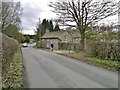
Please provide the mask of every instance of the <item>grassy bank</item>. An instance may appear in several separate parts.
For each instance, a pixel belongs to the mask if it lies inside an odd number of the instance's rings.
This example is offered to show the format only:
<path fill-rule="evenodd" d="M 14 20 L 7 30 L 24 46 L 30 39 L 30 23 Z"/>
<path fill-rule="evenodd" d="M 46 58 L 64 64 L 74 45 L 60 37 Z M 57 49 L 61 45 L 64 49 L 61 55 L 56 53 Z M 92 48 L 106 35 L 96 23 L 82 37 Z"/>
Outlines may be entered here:
<path fill-rule="evenodd" d="M 19 88 L 23 87 L 23 72 L 22 59 L 21 51 L 20 46 L 19 48 L 15 54 L 13 58 L 12 63 L 11 62 L 9 70 L 7 74 L 7 78 L 4 82 L 3 84 L 3 88 Z"/>
<path fill-rule="evenodd" d="M 59 54 L 73 58 L 77 60 L 78 60 L 89 63 L 93 65 L 98 66 L 102 68 L 109 69 L 109 70 L 118 71 L 120 67 L 120 62 L 116 61 L 106 60 L 100 59 L 93 57 L 87 57 L 83 54 L 85 53 L 79 52 L 81 53 L 59 53 Z"/>

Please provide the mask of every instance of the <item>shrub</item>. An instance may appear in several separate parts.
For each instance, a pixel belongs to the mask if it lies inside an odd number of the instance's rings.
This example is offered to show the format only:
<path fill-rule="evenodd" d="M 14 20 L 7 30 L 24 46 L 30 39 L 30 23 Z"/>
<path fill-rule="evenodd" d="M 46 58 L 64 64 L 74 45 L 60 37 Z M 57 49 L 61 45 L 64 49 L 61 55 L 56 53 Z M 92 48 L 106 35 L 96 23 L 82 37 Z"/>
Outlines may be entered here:
<path fill-rule="evenodd" d="M 2 67 L 2 69 L 3 73 L 2 71 L 3 77 L 4 80 L 3 81 L 5 80 L 7 76 L 7 73 L 10 67 L 10 65 L 12 61 L 13 56 L 16 52 L 18 48 L 18 41 L 16 41 L 16 40 L 9 37 L 3 34 L 2 35 L 2 64 L 3 62 Z"/>
<path fill-rule="evenodd" d="M 40 48 L 41 46 L 40 45 L 40 41 L 37 41 L 36 44 L 36 48 Z"/>
<path fill-rule="evenodd" d="M 23 86 L 23 71 L 22 60 L 22 56 L 20 47 L 18 47 L 18 49 L 14 56 L 13 57 L 11 65 L 11 67 L 10 67 L 8 72 L 7 73 L 7 78 L 4 82 L 2 86 L 2 88 L 7 90 L 7 89 L 11 90 L 19 88 L 22 88 Z"/>
<path fill-rule="evenodd" d="M 69 47 L 69 43 L 59 43 L 58 46 L 58 48 L 64 50 L 68 50 L 69 49 L 68 45 Z"/>
<path fill-rule="evenodd" d="M 109 42 L 97 41 L 93 41 L 88 43 L 87 44 L 86 51 L 88 55 L 103 59 L 110 60 L 117 60 L 118 62 L 118 53 L 119 55 L 118 48 L 118 44 L 117 43 Z"/>
<path fill-rule="evenodd" d="M 79 52 L 81 50 L 80 45 L 80 43 L 72 43 L 74 44 L 70 43 L 59 43 L 58 46 L 59 49 L 66 50 L 73 50 L 77 52 Z"/>

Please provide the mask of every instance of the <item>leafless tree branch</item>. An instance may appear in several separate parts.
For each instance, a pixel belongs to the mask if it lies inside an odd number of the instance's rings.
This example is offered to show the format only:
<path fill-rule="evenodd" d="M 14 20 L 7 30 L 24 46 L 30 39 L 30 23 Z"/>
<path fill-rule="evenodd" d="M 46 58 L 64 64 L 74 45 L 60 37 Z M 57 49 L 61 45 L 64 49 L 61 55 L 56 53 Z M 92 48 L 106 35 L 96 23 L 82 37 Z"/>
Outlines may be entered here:
<path fill-rule="evenodd" d="M 80 32 L 81 36 L 81 42 L 84 43 L 85 33 L 86 30 L 89 24 L 90 25 L 92 23 L 97 22 L 105 18 L 116 14 L 117 10 L 117 3 L 115 3 L 111 0 L 108 0 L 101 2 L 93 0 L 66 0 L 68 1 L 54 2 L 56 3 L 50 2 L 49 6 L 52 7 L 53 10 L 51 10 L 59 16 L 58 19 L 59 19 L 58 21 L 59 23 L 64 22 L 61 24 L 66 25 L 68 25 L 68 27 L 70 22 L 75 22 L 76 24 L 76 26 Z"/>
<path fill-rule="evenodd" d="M 22 13 L 22 9 L 20 5 L 20 2 L 2 2 L 2 10 L 1 14 L 2 18 L 1 26 L 3 31 L 5 30 L 8 25 L 13 24 L 18 25 L 19 26 L 21 21 L 20 18 Z"/>

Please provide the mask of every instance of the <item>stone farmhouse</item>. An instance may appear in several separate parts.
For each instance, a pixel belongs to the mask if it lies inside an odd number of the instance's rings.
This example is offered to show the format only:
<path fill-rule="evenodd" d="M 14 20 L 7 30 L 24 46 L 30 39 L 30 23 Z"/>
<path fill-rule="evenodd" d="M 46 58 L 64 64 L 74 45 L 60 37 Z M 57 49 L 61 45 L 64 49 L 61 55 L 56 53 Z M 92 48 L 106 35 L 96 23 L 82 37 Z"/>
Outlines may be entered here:
<path fill-rule="evenodd" d="M 47 29 L 45 34 L 41 37 L 41 43 L 43 48 L 50 48 L 50 45 L 53 44 L 54 44 L 54 49 L 60 49 L 58 47 L 59 43 L 80 43 L 80 35 L 78 31 L 76 30 L 65 30 L 59 31 L 49 32 L 49 30 Z"/>

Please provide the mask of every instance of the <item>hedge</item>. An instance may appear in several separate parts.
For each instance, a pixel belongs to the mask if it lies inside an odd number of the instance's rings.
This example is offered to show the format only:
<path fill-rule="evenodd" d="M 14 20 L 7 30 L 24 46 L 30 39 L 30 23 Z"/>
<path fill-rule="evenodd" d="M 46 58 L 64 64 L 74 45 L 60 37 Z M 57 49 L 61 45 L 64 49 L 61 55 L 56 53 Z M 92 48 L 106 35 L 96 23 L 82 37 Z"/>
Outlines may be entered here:
<path fill-rule="evenodd" d="M 3 34 L 2 35 L 2 73 L 3 81 L 2 79 L 3 83 L 7 78 L 7 73 L 9 70 L 9 68 L 13 65 L 11 65 L 13 57 L 16 52 L 18 48 L 18 41 L 7 36 Z"/>
<path fill-rule="evenodd" d="M 80 51 L 81 50 L 80 45 L 80 43 L 72 43 L 74 44 L 70 43 L 58 43 L 58 49 L 63 50 L 69 50 Z"/>
<path fill-rule="evenodd" d="M 119 61 L 119 53 L 118 48 L 119 50 L 118 45 L 118 43 L 110 42 L 97 41 L 93 41 L 88 43 L 87 41 L 86 51 L 87 55 L 99 58 L 109 60 L 114 60 Z"/>

